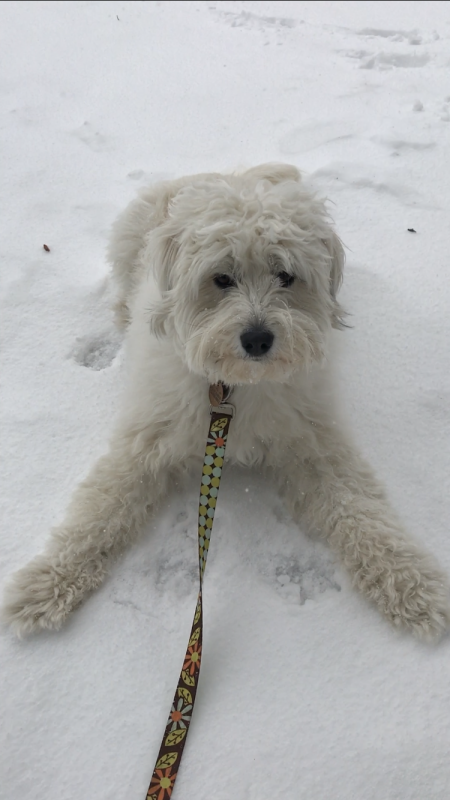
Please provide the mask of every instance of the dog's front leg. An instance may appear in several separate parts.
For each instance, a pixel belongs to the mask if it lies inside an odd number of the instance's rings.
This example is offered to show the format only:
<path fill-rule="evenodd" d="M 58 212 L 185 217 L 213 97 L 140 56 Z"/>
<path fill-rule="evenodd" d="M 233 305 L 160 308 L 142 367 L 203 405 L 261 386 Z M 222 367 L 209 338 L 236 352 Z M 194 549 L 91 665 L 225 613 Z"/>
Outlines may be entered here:
<path fill-rule="evenodd" d="M 344 440 L 340 440 L 332 428 L 316 426 L 311 437 L 306 436 L 300 441 L 298 451 L 282 471 L 281 484 L 290 502 L 295 517 L 305 516 L 311 526 L 325 536 L 348 570 L 354 584 L 363 594 L 376 603 L 381 612 L 396 626 L 404 626 L 420 637 L 433 638 L 442 634 L 449 621 L 448 585 L 447 579 L 433 559 L 409 538 L 390 506 L 381 487 L 374 477 L 370 468 Z"/>
<path fill-rule="evenodd" d="M 136 537 L 156 503 L 167 491 L 174 476 L 161 458 L 156 438 L 148 434 L 148 440 L 138 446 L 135 435 L 122 432 L 112 440 L 109 453 L 98 460 L 87 478 L 76 489 L 63 523 L 53 530 L 44 552 L 12 576 L 6 588 L 3 619 L 12 625 L 19 635 L 40 629 L 59 628 L 72 610 L 79 605 L 86 593 L 98 587 L 105 578 L 110 560 L 119 553 Z"/>

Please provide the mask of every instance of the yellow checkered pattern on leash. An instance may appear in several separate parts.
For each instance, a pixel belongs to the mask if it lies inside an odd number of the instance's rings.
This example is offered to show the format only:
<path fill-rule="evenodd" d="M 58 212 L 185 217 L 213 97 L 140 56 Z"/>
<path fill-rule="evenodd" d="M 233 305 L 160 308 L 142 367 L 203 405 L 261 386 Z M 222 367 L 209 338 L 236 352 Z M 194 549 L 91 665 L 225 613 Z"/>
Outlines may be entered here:
<path fill-rule="evenodd" d="M 172 794 L 187 737 L 197 690 L 202 654 L 203 632 L 202 584 L 208 554 L 229 428 L 233 413 L 233 407 L 224 403 L 230 392 L 221 383 L 210 388 L 211 416 L 202 471 L 199 504 L 198 528 L 199 580 L 199 592 L 189 640 L 174 698 L 148 791 L 145 800 L 168 800 Z"/>

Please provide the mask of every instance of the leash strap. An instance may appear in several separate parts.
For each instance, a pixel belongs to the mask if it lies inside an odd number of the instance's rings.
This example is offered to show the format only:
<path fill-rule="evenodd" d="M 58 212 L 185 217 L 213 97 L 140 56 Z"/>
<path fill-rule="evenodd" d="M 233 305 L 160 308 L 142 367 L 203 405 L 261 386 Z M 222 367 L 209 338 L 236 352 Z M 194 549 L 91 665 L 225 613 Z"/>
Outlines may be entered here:
<path fill-rule="evenodd" d="M 234 412 L 233 406 L 225 403 L 231 391 L 220 383 L 210 387 L 211 417 L 203 466 L 199 502 L 198 531 L 199 579 L 199 592 L 189 640 L 168 720 L 147 794 L 145 800 L 168 800 L 171 796 L 176 779 L 188 733 L 196 695 L 201 663 L 203 636 L 203 620 L 202 587 L 219 488 L 229 428 Z"/>

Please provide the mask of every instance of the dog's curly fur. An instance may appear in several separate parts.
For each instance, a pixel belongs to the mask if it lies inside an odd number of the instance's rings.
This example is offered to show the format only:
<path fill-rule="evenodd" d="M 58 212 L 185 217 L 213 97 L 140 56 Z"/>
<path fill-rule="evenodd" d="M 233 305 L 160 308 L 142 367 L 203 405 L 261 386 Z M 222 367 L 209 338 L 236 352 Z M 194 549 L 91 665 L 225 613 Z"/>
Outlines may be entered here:
<path fill-rule="evenodd" d="M 324 204 L 305 188 L 295 167 L 270 163 L 237 175 L 203 174 L 151 186 L 125 210 L 114 227 L 109 253 L 118 290 L 116 318 L 125 333 L 130 365 L 129 390 L 107 454 L 101 458 L 75 493 L 63 523 L 53 531 L 45 552 L 12 577 L 6 591 L 4 615 L 20 635 L 34 630 L 60 627 L 70 612 L 104 580 L 110 560 L 136 537 L 154 508 L 187 469 L 201 461 L 208 418 L 208 385 L 220 381 L 232 386 L 236 416 L 230 432 L 227 454 L 235 464 L 267 466 L 292 512 L 326 537 L 349 571 L 354 583 L 394 625 L 403 626 L 421 637 L 438 638 L 449 622 L 447 580 L 431 557 L 408 537 L 386 500 L 385 493 L 335 421 L 337 417 L 330 374 L 332 327 L 341 327 L 343 314 L 337 300 L 344 262 L 343 248 L 330 224 Z M 270 333 L 264 351 L 255 353 L 242 337 Z"/>

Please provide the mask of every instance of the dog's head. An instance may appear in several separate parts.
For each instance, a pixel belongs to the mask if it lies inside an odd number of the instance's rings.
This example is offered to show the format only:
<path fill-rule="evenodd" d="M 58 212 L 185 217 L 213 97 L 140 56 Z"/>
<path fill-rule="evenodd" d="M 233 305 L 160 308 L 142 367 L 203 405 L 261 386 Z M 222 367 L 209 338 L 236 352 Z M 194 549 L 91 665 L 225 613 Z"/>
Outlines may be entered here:
<path fill-rule="evenodd" d="M 154 273 L 161 292 L 161 300 L 151 309 L 151 324 L 155 334 L 168 336 L 191 371 L 207 377 L 210 382 L 221 380 L 228 384 L 255 383 L 261 380 L 286 381 L 295 370 L 304 369 L 324 359 L 330 328 L 339 326 L 342 312 L 335 298 L 341 282 L 344 257 L 342 245 L 331 227 L 324 204 L 304 188 L 296 167 L 269 164 L 232 176 L 209 175 L 199 176 L 167 193 L 167 209 L 160 223 L 150 234 L 145 258 L 153 262 Z"/>

